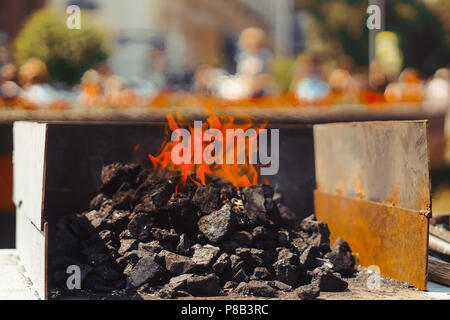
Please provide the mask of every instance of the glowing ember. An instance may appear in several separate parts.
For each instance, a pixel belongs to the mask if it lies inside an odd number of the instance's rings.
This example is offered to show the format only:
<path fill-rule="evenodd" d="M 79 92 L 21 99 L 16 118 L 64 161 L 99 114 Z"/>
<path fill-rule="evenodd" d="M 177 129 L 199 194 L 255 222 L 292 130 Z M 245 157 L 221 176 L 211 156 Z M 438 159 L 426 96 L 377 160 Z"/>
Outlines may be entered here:
<path fill-rule="evenodd" d="M 182 185 L 189 179 L 197 185 L 205 185 L 207 175 L 214 175 L 232 183 L 236 187 L 252 186 L 258 184 L 258 173 L 250 157 L 257 152 L 258 146 L 256 141 L 261 129 L 265 129 L 266 123 L 253 130 L 254 135 L 243 135 L 248 129 L 254 127 L 252 121 L 244 124 L 235 124 L 233 117 L 220 118 L 215 115 L 210 116 L 200 127 L 198 123 L 192 127 L 177 113 L 177 120 L 169 113 L 167 117 L 170 131 L 174 132 L 178 129 L 185 128 L 190 133 L 188 139 L 181 140 L 179 135 L 175 141 L 164 141 L 158 156 L 148 155 L 156 169 L 180 172 Z M 184 144 L 181 160 L 175 161 L 173 154 L 179 154 L 180 144 Z M 225 151 L 217 154 L 214 147 L 215 143 L 226 147 Z M 241 133 L 236 135 L 230 135 L 230 131 Z M 211 132 L 216 133 L 211 136 Z"/>

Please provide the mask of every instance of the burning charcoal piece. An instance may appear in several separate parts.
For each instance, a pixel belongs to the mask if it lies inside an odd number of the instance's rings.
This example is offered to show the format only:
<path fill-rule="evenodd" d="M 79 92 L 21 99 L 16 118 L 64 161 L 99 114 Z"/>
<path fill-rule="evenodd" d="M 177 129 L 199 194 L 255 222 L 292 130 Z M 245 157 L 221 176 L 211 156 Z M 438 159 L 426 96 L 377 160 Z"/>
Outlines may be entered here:
<path fill-rule="evenodd" d="M 236 197 L 236 190 L 232 184 L 230 183 L 224 183 L 220 184 L 220 203 L 223 203 L 227 201 L 231 200 Z"/>
<path fill-rule="evenodd" d="M 208 215 L 201 218 L 198 222 L 198 228 L 208 239 L 208 240 L 214 244 L 218 243 L 225 239 L 233 230 L 234 224 L 234 215 L 229 204 L 225 204 L 220 210 L 215 211 Z"/>
<path fill-rule="evenodd" d="M 200 267 L 204 269 L 209 269 L 212 265 L 217 257 L 220 251 L 220 248 L 212 246 L 213 245 L 206 245 L 204 246 L 199 246 L 193 249 L 193 254 L 191 258 L 196 264 Z"/>
<path fill-rule="evenodd" d="M 178 193 L 179 194 L 174 194 L 167 204 L 169 212 L 169 219 L 170 223 L 178 232 L 191 234 L 195 232 L 197 228 L 196 229 L 197 216 L 194 207 L 190 198 L 182 194 Z"/>
<path fill-rule="evenodd" d="M 211 183 L 206 185 L 202 185 L 198 187 L 193 198 L 193 202 L 200 210 L 201 214 L 209 214 L 212 212 L 217 210 L 219 206 L 220 196 L 221 189 L 217 186 Z"/>
<path fill-rule="evenodd" d="M 310 273 L 313 278 L 311 284 L 319 287 L 321 291 L 328 292 L 339 292 L 344 291 L 348 288 L 348 283 L 341 278 L 340 274 L 336 272 L 332 272 L 331 269 L 326 266 L 323 266 L 316 269 Z"/>
<path fill-rule="evenodd" d="M 89 205 L 89 209 L 92 210 L 99 210 L 102 204 L 109 199 L 105 194 L 101 193 L 100 193 L 92 199 Z"/>
<path fill-rule="evenodd" d="M 317 286 L 309 284 L 310 285 L 300 286 L 296 291 L 296 293 L 299 298 L 303 300 L 313 300 L 319 296 L 320 294 L 320 288 Z"/>
<path fill-rule="evenodd" d="M 164 250 L 163 250 L 157 255 L 162 258 L 162 263 L 169 272 L 173 275 L 181 275 L 181 274 L 194 272 L 197 267 L 194 261 L 187 257 L 180 255 Z"/>
<path fill-rule="evenodd" d="M 111 196 L 119 189 L 124 182 L 127 182 L 131 184 L 135 184 L 137 176 L 141 172 L 142 168 L 139 164 L 129 164 L 113 163 L 108 165 L 103 168 L 101 173 L 102 191 L 105 195 Z"/>
<path fill-rule="evenodd" d="M 128 273 L 127 280 L 127 288 L 136 288 L 140 286 L 145 283 L 150 283 L 150 284 L 159 282 L 162 275 L 164 271 L 162 267 L 157 263 L 153 257 L 145 257 L 140 260 L 133 269 Z"/>
<path fill-rule="evenodd" d="M 325 255 L 325 256 L 333 265 L 332 271 L 340 273 L 343 276 L 351 276 L 354 272 L 355 259 L 352 254 L 350 247 L 347 242 L 340 238 L 338 238 L 333 245 L 330 252 Z"/>
<path fill-rule="evenodd" d="M 187 291 L 194 296 L 215 296 L 219 295 L 220 291 L 221 291 L 219 278 L 214 274 L 209 274 L 205 276 L 196 275 L 187 279 Z"/>

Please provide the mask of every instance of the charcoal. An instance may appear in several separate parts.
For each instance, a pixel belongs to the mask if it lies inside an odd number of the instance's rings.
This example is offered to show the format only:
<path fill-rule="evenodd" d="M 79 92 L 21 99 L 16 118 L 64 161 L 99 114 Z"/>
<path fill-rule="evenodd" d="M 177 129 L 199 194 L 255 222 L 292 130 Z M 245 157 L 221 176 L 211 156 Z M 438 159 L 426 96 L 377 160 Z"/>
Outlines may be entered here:
<path fill-rule="evenodd" d="M 300 273 L 300 268 L 297 266 L 290 263 L 287 259 L 282 259 L 284 260 L 279 260 L 273 264 L 273 266 L 277 280 L 278 280 L 284 283 L 293 287 L 295 287 L 299 281 Z"/>
<path fill-rule="evenodd" d="M 177 233 L 173 230 L 168 230 L 155 227 L 150 230 L 151 237 L 156 240 L 160 241 L 160 243 L 169 243 L 173 246 L 176 247 L 179 242 L 179 237 Z"/>
<path fill-rule="evenodd" d="M 127 182 L 131 184 L 136 183 L 136 179 L 138 175 L 142 169 L 138 164 L 129 164 L 113 163 L 108 165 L 103 168 L 101 173 L 102 191 L 105 195 L 111 196 L 120 188 L 123 183 Z"/>
<path fill-rule="evenodd" d="M 242 199 L 232 198 L 231 201 L 231 209 L 235 215 L 237 224 L 240 229 L 246 229 L 250 227 L 250 220 L 249 218 L 243 202 Z"/>
<path fill-rule="evenodd" d="M 282 203 L 277 203 L 277 207 L 278 209 L 280 222 L 281 226 L 288 227 L 295 225 L 297 218 L 294 212 L 292 211 Z"/>
<path fill-rule="evenodd" d="M 99 210 L 102 204 L 109 199 L 105 194 L 101 193 L 100 193 L 92 199 L 89 205 L 89 209 L 92 210 Z"/>
<path fill-rule="evenodd" d="M 230 264 L 230 262 L 229 255 L 226 253 L 222 253 L 213 265 L 212 268 L 213 271 L 216 275 L 221 276 L 225 271 Z"/>
<path fill-rule="evenodd" d="M 127 278 L 127 288 L 136 288 L 140 286 L 145 283 L 150 283 L 150 284 L 158 282 L 161 278 L 164 272 L 163 268 L 157 263 L 156 264 L 155 258 L 151 257 L 145 257 L 140 260 L 133 269 L 128 273 Z"/>
<path fill-rule="evenodd" d="M 222 289 L 246 295 L 274 297 L 280 292 L 293 291 L 301 299 L 313 299 L 322 291 L 343 291 L 348 285 L 341 276 L 350 276 L 354 271 L 355 262 L 350 248 L 346 242 L 339 238 L 330 249 L 328 226 L 311 215 L 296 225 L 297 217 L 282 202 L 281 198 L 269 185 L 258 185 L 236 189 L 232 185 L 212 176 L 207 177 L 208 185 L 198 186 L 189 178 L 184 185 L 178 184 L 182 176 L 176 172 L 155 172 L 151 174 L 137 165 L 116 163 L 105 167 L 102 172 L 102 190 L 92 200 L 89 206 L 90 210 L 80 214 L 62 217 L 51 230 L 49 245 L 49 283 L 65 292 L 67 275 L 65 271 L 68 265 L 84 265 L 82 288 L 99 292 L 108 292 L 119 289 L 126 289 L 135 294 L 154 294 L 163 298 L 174 298 L 188 296 L 209 296 L 220 295 Z"/>
<path fill-rule="evenodd" d="M 260 267 L 255 267 L 252 276 L 249 278 L 252 280 L 269 280 L 271 276 L 270 272 L 266 269 L 268 268 Z"/>
<path fill-rule="evenodd" d="M 224 183 L 220 184 L 220 203 L 223 203 L 236 197 L 236 191 L 232 184 L 230 183 Z"/>
<path fill-rule="evenodd" d="M 240 190 L 243 199 L 245 204 L 245 208 L 248 215 L 249 220 L 252 225 L 262 225 L 266 224 L 267 213 L 265 206 L 265 199 L 264 190 L 262 185 L 257 185 L 255 186 L 245 187 Z"/>
<path fill-rule="evenodd" d="M 277 241 L 275 240 L 262 240 L 258 241 L 255 241 L 254 246 L 259 249 L 265 250 L 269 250 L 275 248 L 277 245 Z"/>
<path fill-rule="evenodd" d="M 154 253 L 159 253 L 163 248 L 158 240 L 154 240 L 147 243 L 140 242 L 138 245 L 138 249 Z"/>
<path fill-rule="evenodd" d="M 311 284 L 319 287 L 321 291 L 328 292 L 339 292 L 344 291 L 348 288 L 348 283 L 344 281 L 341 277 L 339 273 L 330 271 L 332 270 L 326 266 L 321 267 L 317 268 L 311 272 L 312 278 Z"/>
<path fill-rule="evenodd" d="M 229 277 L 233 277 L 238 271 L 244 267 L 245 262 L 238 256 L 233 254 L 233 255 L 230 256 L 230 268 L 228 273 L 229 275 Z"/>
<path fill-rule="evenodd" d="M 256 261 L 258 259 L 257 258 L 261 260 L 263 265 L 270 265 L 274 262 L 275 258 L 275 252 L 271 251 L 258 249 L 256 248 L 252 248 L 251 250 L 251 254 L 252 260 Z"/>
<path fill-rule="evenodd" d="M 236 288 L 238 285 L 239 284 L 233 281 L 227 281 L 223 286 L 223 288 L 224 290 Z"/>
<path fill-rule="evenodd" d="M 202 217 L 198 222 L 198 228 L 207 238 L 211 243 L 216 244 L 220 242 L 226 238 L 233 230 L 234 224 L 234 215 L 231 209 L 230 205 L 226 204 L 219 210 L 215 211 L 208 215 Z"/>
<path fill-rule="evenodd" d="M 194 272 L 197 267 L 196 263 L 194 261 L 187 257 L 170 252 L 170 251 L 163 250 L 157 255 L 162 258 L 163 264 L 168 271 L 173 275 L 179 275 Z"/>
<path fill-rule="evenodd" d="M 268 284 L 272 287 L 276 289 L 284 292 L 288 292 L 292 290 L 292 286 L 286 284 L 280 281 L 276 280 L 273 281 L 268 282 Z"/>
<path fill-rule="evenodd" d="M 115 236 L 114 232 L 113 232 L 110 230 L 103 230 L 98 233 L 98 239 L 99 239 L 106 243 L 106 242 L 114 240 Z"/>
<path fill-rule="evenodd" d="M 304 265 L 305 265 L 308 270 L 312 270 L 316 268 L 318 265 L 317 266 L 317 261 L 316 259 L 320 257 L 320 251 L 319 247 L 313 246 L 309 246 L 309 247 L 305 249 L 302 253 L 300 257 L 300 263 Z"/>
<path fill-rule="evenodd" d="M 313 300 L 319 296 L 320 294 L 320 289 L 318 286 L 309 284 L 309 285 L 300 286 L 296 291 L 297 296 L 301 299 L 304 300 Z"/>
<path fill-rule="evenodd" d="M 122 230 L 126 228 L 130 220 L 129 219 L 130 213 L 129 211 L 119 210 L 114 210 L 109 216 L 107 220 L 108 226 L 110 229 L 118 231 L 118 230 Z"/>
<path fill-rule="evenodd" d="M 138 241 L 135 239 L 124 239 L 120 241 L 120 247 L 118 251 L 119 255 L 123 255 L 127 252 L 132 250 L 137 249 L 138 245 Z"/>
<path fill-rule="evenodd" d="M 245 247 L 250 248 L 252 247 L 253 239 L 252 235 L 249 232 L 245 231 L 236 231 L 238 232 L 234 232 L 230 237 L 230 240 L 236 243 L 237 243 L 238 247 Z"/>
<path fill-rule="evenodd" d="M 165 208 L 167 205 L 167 203 L 174 191 L 175 187 L 175 186 L 174 182 L 169 180 L 170 181 L 161 181 L 155 185 L 147 195 L 150 200 L 151 198 L 151 200 L 158 209 Z"/>
<path fill-rule="evenodd" d="M 252 234 L 254 241 L 277 241 L 278 239 L 278 235 L 272 230 L 268 228 L 260 226 L 256 226 L 253 230 Z"/>
<path fill-rule="evenodd" d="M 133 238 L 133 236 L 131 232 L 127 229 L 126 229 L 121 232 L 120 231 L 119 238 L 120 239 L 129 239 Z"/>
<path fill-rule="evenodd" d="M 289 236 L 289 232 L 287 231 L 283 231 L 279 230 L 277 234 L 278 234 L 278 245 L 281 246 L 287 246 L 289 242 L 290 237 Z"/>
<path fill-rule="evenodd" d="M 100 211 L 94 210 L 89 211 L 84 217 L 89 221 L 93 228 L 97 230 L 98 231 L 100 231 L 107 228 L 108 226 L 107 219 L 107 215 L 103 214 Z"/>
<path fill-rule="evenodd" d="M 236 248 L 234 253 L 246 262 L 250 260 L 251 256 L 251 250 L 248 248 Z"/>
<path fill-rule="evenodd" d="M 176 251 L 181 254 L 186 255 L 189 253 L 190 245 L 190 240 L 187 234 L 182 234 L 179 238 L 179 242 L 176 248 Z"/>
<path fill-rule="evenodd" d="M 346 277 L 351 276 L 354 272 L 355 259 L 352 254 L 350 247 L 347 242 L 340 238 L 338 238 L 333 245 L 330 252 L 324 256 L 330 261 L 333 266 L 332 271 L 337 272 Z"/>
<path fill-rule="evenodd" d="M 171 225 L 180 233 L 184 233 L 193 234 L 196 230 L 196 223 L 198 218 L 195 211 L 194 206 L 190 198 L 184 195 L 178 193 L 173 195 L 171 199 L 168 201 L 169 219 Z"/>
<path fill-rule="evenodd" d="M 294 265 L 298 265 L 299 263 L 299 258 L 297 254 L 293 253 L 290 249 L 284 248 L 280 248 L 279 252 L 278 250 L 278 255 L 277 260 L 285 260 L 289 262 L 290 264 Z"/>
<path fill-rule="evenodd" d="M 137 238 L 144 239 L 140 241 L 144 241 L 145 238 L 149 239 L 150 233 L 149 235 L 150 230 L 154 224 L 152 218 L 149 214 L 141 212 L 136 212 L 138 213 L 133 213 L 130 217 L 130 221 L 127 227 L 132 237 Z"/>
<path fill-rule="evenodd" d="M 135 191 L 132 189 L 129 190 L 116 192 L 112 197 L 112 205 L 114 209 L 123 210 L 132 210 L 135 202 Z"/>
<path fill-rule="evenodd" d="M 218 296 L 221 290 L 219 278 L 214 274 L 209 274 L 205 276 L 198 275 L 190 277 L 187 281 L 187 291 L 194 296 Z"/>
<path fill-rule="evenodd" d="M 214 211 L 218 210 L 220 199 L 221 191 L 218 186 L 212 184 L 203 185 L 198 187 L 193 198 L 193 202 L 199 209 L 202 214 L 209 214 Z"/>
<path fill-rule="evenodd" d="M 194 248 L 193 254 L 191 258 L 198 266 L 204 269 L 209 269 L 215 261 L 215 260 L 218 256 L 220 252 L 220 248 L 214 246 L 207 244 L 209 245 L 201 246 Z"/>
<path fill-rule="evenodd" d="M 232 281 L 237 282 L 246 282 L 250 279 L 249 278 L 244 269 L 245 268 L 240 268 L 234 275 L 232 279 Z"/>
<path fill-rule="evenodd" d="M 183 274 L 178 276 L 172 277 L 167 285 L 168 285 L 174 290 L 179 291 L 183 291 L 187 290 L 187 280 L 194 276 L 194 274 Z"/>
<path fill-rule="evenodd" d="M 264 297 L 274 297 L 277 295 L 277 291 L 272 287 L 265 282 L 263 281 L 253 280 L 247 283 L 242 290 L 241 288 L 243 294 Z"/>
<path fill-rule="evenodd" d="M 122 256 L 116 259 L 116 262 L 118 266 L 124 267 L 129 264 L 133 265 L 133 266 L 137 264 L 139 260 L 145 257 L 152 257 L 159 263 L 159 258 L 156 254 L 156 253 L 144 250 L 133 250 L 128 252 L 127 252 Z"/>

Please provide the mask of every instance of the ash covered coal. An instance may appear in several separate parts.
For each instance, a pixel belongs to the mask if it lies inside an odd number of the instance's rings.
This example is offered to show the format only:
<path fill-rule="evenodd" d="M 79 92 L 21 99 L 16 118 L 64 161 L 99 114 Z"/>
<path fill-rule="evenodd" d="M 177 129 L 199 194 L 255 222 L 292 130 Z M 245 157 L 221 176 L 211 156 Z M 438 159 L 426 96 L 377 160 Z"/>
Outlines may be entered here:
<path fill-rule="evenodd" d="M 180 177 L 176 175 L 163 176 L 152 174 L 138 165 L 115 163 L 102 168 L 101 179 L 103 184 L 102 192 L 93 198 L 88 211 L 72 216 L 63 216 L 50 232 L 49 271 L 51 287 L 60 292 L 74 293 L 67 290 L 67 266 L 79 265 L 82 290 L 105 293 L 120 290 L 129 293 L 154 293 L 163 298 L 172 298 L 190 296 L 213 296 L 231 294 L 275 297 L 282 292 L 295 291 L 299 299 L 314 299 L 323 291 L 344 291 L 348 285 L 344 279 L 354 273 L 355 262 L 348 244 L 340 238 L 330 247 L 328 226 L 311 215 L 300 222 L 295 220 L 295 216 L 282 202 L 279 194 L 275 194 L 271 186 L 263 185 L 235 188 L 231 184 L 212 181 L 206 185 L 198 187 L 188 179 L 183 187 L 177 188 Z"/>

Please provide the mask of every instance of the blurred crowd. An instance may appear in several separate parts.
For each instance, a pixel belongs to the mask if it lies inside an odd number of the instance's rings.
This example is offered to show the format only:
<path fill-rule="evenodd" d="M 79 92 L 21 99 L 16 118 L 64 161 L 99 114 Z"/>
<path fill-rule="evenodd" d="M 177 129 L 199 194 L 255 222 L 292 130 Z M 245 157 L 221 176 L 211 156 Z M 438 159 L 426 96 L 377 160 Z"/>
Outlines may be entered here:
<path fill-rule="evenodd" d="M 450 73 L 448 68 L 438 69 L 431 78 L 425 79 L 421 76 L 420 71 L 412 68 L 406 68 L 396 76 L 385 72 L 382 65 L 375 60 L 369 67 L 356 66 L 351 56 L 342 56 L 337 59 L 330 59 L 318 49 L 313 48 L 306 50 L 298 56 L 292 66 L 292 75 L 287 89 L 282 91 L 273 71 L 273 56 L 267 45 L 267 36 L 263 30 L 256 28 L 247 28 L 241 34 L 238 41 L 239 50 L 235 58 L 237 72 L 231 73 L 219 66 L 201 65 L 195 71 L 186 96 L 213 97 L 236 103 L 236 101 L 255 101 L 269 97 L 284 101 L 286 105 L 339 104 L 357 103 L 372 104 L 432 101 L 434 107 L 447 107 L 450 95 L 449 89 Z M 11 62 L 6 47 L 0 47 L 0 106 L 9 107 L 62 109 L 75 105 L 90 107 L 128 107 L 161 104 L 161 95 L 167 96 L 173 93 L 167 84 L 159 87 L 159 94 L 143 90 L 127 83 L 120 77 L 115 75 L 107 63 L 97 64 L 84 73 L 79 84 L 70 87 L 61 83 L 52 83 L 45 63 L 34 58 L 19 66 Z"/>

